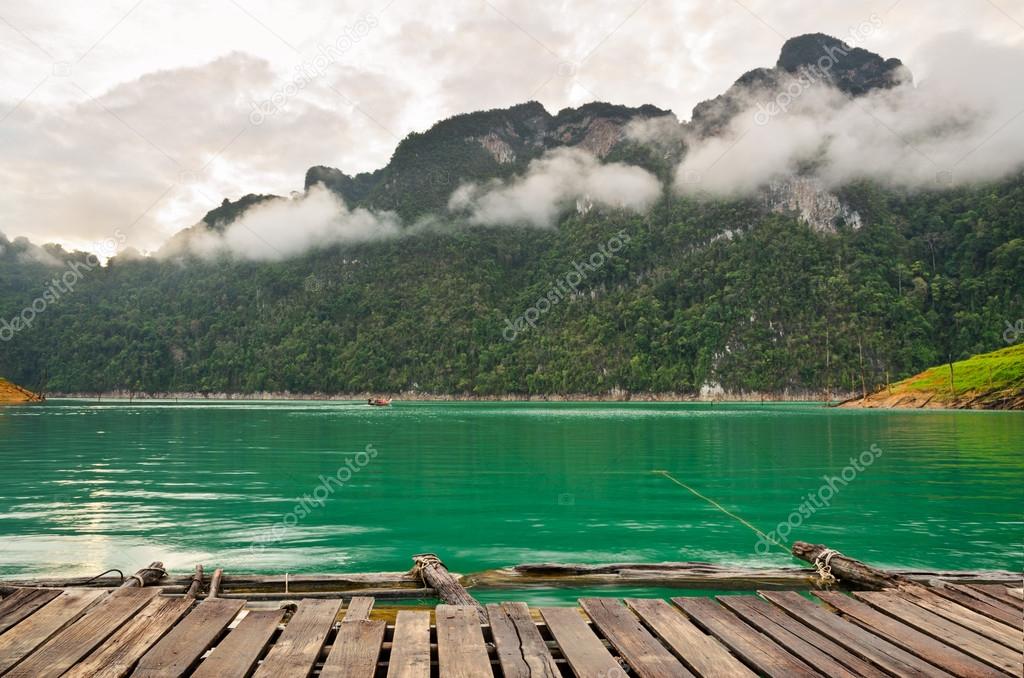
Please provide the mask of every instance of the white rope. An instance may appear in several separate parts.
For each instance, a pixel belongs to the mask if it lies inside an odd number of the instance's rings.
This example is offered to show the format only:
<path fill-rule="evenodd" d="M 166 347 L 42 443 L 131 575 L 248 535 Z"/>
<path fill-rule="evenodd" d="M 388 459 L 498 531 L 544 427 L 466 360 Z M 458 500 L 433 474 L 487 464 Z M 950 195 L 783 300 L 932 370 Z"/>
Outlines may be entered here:
<path fill-rule="evenodd" d="M 842 555 L 838 551 L 831 549 L 824 549 L 816 558 L 814 564 L 817 571 L 818 581 L 819 586 L 825 588 L 829 588 L 839 581 L 832 573 L 830 563 L 833 556 L 838 555 Z"/>

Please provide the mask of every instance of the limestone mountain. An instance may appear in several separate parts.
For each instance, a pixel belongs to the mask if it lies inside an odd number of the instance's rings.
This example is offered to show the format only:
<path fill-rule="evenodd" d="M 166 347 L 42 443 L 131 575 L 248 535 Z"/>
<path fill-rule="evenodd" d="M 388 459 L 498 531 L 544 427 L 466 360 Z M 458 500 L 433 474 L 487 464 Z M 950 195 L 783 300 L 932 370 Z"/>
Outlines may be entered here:
<path fill-rule="evenodd" d="M 798 36 L 785 42 L 774 67 L 756 69 L 742 75 L 723 95 L 696 105 L 688 122 L 680 122 L 672 112 L 649 105 L 634 108 L 597 101 L 551 114 L 536 100 L 507 108 L 456 115 L 401 140 L 385 168 L 350 176 L 340 169 L 321 165 L 311 167 L 304 176 L 304 191 L 320 183 L 341 197 L 347 205 L 394 211 L 407 223 L 429 214 L 443 212 L 451 193 L 464 181 L 478 182 L 517 175 L 546 151 L 558 147 L 582 148 L 604 161 L 617 161 L 640 165 L 667 180 L 671 164 L 685 149 L 684 138 L 716 135 L 754 99 L 768 100 L 784 89 L 793 78 L 804 74 L 813 84 L 829 85 L 852 97 L 892 86 L 911 76 L 898 59 L 888 59 L 820 33 Z M 811 182 L 797 182 L 787 186 L 785 177 L 765 189 L 768 210 L 793 209 L 815 228 L 831 231 L 837 219 L 858 220 L 852 209 L 824 190 L 810 191 Z M 629 123 L 657 118 L 679 145 L 671 154 L 660 155 L 627 137 Z M 279 197 L 249 194 L 211 210 L 199 223 L 218 231 L 252 206 Z"/>

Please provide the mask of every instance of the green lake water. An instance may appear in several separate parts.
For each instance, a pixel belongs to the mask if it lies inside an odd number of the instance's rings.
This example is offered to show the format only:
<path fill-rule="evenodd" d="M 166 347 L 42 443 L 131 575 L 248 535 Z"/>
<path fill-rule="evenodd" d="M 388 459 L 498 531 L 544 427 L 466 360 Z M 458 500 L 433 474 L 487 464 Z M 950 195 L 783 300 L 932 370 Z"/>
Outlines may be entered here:
<path fill-rule="evenodd" d="M 397 403 L 388 409 L 342 402 L 94 402 L 63 400 L 37 406 L 0 408 L 0 575 L 94 575 L 112 566 L 131 571 L 155 559 L 182 573 L 198 563 L 239 572 L 357 572 L 406 570 L 414 553 L 436 551 L 454 571 L 468 573 L 520 563 L 694 560 L 762 566 L 795 564 L 781 549 L 766 549 L 752 530 L 661 474 L 660 469 L 766 532 L 789 520 L 795 527 L 783 539 L 821 542 L 879 566 L 955 569 L 1024 568 L 1024 413 L 833 410 L 813 404 Z M 515 596 L 529 600 L 571 599 L 578 591 L 537 591 Z"/>

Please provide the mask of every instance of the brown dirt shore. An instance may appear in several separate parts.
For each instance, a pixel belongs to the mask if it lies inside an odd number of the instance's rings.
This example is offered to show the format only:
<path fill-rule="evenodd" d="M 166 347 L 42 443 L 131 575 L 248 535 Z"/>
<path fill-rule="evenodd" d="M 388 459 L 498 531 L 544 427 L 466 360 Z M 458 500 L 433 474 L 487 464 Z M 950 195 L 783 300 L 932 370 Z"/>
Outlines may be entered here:
<path fill-rule="evenodd" d="M 44 399 L 40 396 L 0 377 L 0 404 L 19 404 L 37 402 L 42 402 Z"/>
<path fill-rule="evenodd" d="M 1024 410 L 1024 393 L 995 393 L 985 392 L 969 394 L 950 399 L 947 394 L 938 394 L 934 392 L 891 392 L 883 390 L 863 398 L 856 398 L 840 403 L 837 407 L 868 409 L 963 409 L 986 410 Z"/>

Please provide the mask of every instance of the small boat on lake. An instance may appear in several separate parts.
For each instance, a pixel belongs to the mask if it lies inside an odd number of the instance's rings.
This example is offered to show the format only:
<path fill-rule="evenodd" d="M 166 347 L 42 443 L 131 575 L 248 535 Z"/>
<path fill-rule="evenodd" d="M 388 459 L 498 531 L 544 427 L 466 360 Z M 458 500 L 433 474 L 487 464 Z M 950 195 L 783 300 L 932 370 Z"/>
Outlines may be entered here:
<path fill-rule="evenodd" d="M 367 402 L 368 405 L 381 407 L 386 406 L 390 406 L 392 401 L 388 398 L 369 398 Z"/>

